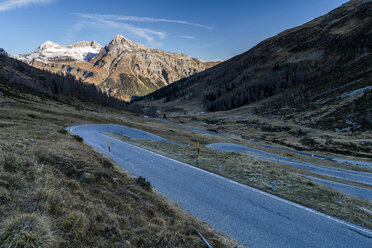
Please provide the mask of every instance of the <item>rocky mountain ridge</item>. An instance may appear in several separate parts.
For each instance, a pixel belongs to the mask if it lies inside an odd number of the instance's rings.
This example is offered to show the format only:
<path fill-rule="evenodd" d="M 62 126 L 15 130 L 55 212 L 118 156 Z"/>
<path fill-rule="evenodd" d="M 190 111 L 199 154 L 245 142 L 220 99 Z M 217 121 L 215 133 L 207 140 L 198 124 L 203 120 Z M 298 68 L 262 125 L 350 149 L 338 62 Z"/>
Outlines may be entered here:
<path fill-rule="evenodd" d="M 46 42 L 39 47 L 32 53 L 21 55 L 18 58 L 40 69 L 45 69 L 52 72 L 72 75 L 79 80 L 97 85 L 109 94 L 120 99 L 129 100 L 134 96 L 142 96 L 176 81 L 202 71 L 220 62 L 204 62 L 181 53 L 166 52 L 162 50 L 147 47 L 139 43 L 133 42 L 121 35 L 117 35 L 109 44 L 104 47 L 93 41 L 87 41 L 79 42 L 69 46 L 63 46 L 50 42 Z"/>

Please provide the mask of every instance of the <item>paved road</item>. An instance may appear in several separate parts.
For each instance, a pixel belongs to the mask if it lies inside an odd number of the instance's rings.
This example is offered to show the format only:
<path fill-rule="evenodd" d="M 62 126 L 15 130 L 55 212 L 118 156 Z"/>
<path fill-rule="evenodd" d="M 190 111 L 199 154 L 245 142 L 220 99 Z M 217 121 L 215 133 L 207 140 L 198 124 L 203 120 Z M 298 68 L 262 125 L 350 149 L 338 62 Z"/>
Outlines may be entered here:
<path fill-rule="evenodd" d="M 302 155 L 307 156 L 319 158 L 319 159 L 330 160 L 340 163 L 345 163 L 361 167 L 366 168 L 372 169 L 372 162 L 359 161 L 353 160 L 344 159 L 328 156 L 320 155 L 293 150 L 284 148 L 276 147 L 260 143 L 255 141 L 223 135 L 218 133 L 208 131 L 198 128 L 191 127 L 189 126 L 176 123 L 166 120 L 157 118 L 157 120 L 173 125 L 179 126 L 187 129 L 195 131 L 201 133 L 212 135 L 214 136 L 227 138 L 232 139 L 238 139 L 246 141 L 256 145 L 270 149 L 277 150 L 285 151 Z M 240 135 L 235 135 L 238 136 Z"/>
<path fill-rule="evenodd" d="M 178 143 L 164 138 L 148 132 L 141 130 L 124 126 L 111 124 L 107 125 L 108 124 L 99 124 L 95 125 L 95 127 L 98 132 L 106 133 L 105 132 L 124 136 L 133 139 L 139 140 L 160 141 L 175 144 L 182 146 L 185 146 L 183 145 Z M 86 125 L 89 126 L 91 125 Z"/>
<path fill-rule="evenodd" d="M 142 176 L 148 179 L 157 190 L 200 219 L 209 223 L 217 230 L 225 233 L 248 247 L 372 247 L 372 230 L 360 227 L 326 215 L 274 196 L 191 166 L 109 137 L 99 133 L 100 127 L 96 125 L 86 125 L 69 128 L 71 132 L 83 137 L 85 142 L 107 156 L 107 141 L 110 140 L 112 158 L 126 170 L 135 176 Z"/>
<path fill-rule="evenodd" d="M 329 176 L 341 179 L 372 185 L 372 173 L 350 170 L 339 168 L 321 165 L 317 164 L 304 162 L 281 156 L 276 155 L 271 153 L 248 147 L 236 144 L 230 143 L 213 143 L 206 146 L 207 147 L 217 150 L 229 152 L 243 152 L 248 155 L 257 158 L 264 160 L 276 162 L 278 161 L 281 163 L 299 168 L 310 171 L 315 173 Z"/>
<path fill-rule="evenodd" d="M 301 175 L 309 179 L 327 186 L 342 192 L 348 194 L 361 198 L 371 201 L 372 201 L 372 191 L 364 188 L 349 185 L 341 183 L 323 179 L 313 177 L 304 175 Z"/>

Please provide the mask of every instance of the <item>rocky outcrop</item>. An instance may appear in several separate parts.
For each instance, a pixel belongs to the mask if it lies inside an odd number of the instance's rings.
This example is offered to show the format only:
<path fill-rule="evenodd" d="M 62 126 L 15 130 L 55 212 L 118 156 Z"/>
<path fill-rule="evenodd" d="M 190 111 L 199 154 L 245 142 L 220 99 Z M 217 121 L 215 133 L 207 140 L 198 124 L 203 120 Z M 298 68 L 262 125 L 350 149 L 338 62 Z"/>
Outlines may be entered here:
<path fill-rule="evenodd" d="M 102 82 L 101 87 L 110 90 L 115 90 L 114 94 L 118 96 L 123 96 L 144 95 L 169 84 L 182 78 L 187 77 L 204 70 L 208 68 L 206 64 L 198 60 L 193 59 L 184 54 L 167 52 L 157 49 L 150 48 L 138 43 L 133 42 L 118 34 L 91 62 L 94 66 L 94 70 L 98 72 L 93 77 L 93 81 Z"/>
<path fill-rule="evenodd" d="M 141 96 L 172 83 L 182 78 L 187 77 L 210 67 L 220 62 L 204 62 L 181 53 L 174 53 L 148 47 L 143 45 L 129 40 L 121 35 L 117 35 L 109 44 L 104 47 L 93 41 L 87 41 L 79 42 L 69 46 L 63 46 L 50 42 L 46 42 L 32 53 L 28 54 L 20 55 L 19 58 L 38 68 L 46 69 L 56 73 L 70 74 L 83 81 L 97 85 L 110 94 L 122 99 L 129 100 L 134 96 Z M 92 52 L 84 53 L 81 52 L 92 50 Z"/>

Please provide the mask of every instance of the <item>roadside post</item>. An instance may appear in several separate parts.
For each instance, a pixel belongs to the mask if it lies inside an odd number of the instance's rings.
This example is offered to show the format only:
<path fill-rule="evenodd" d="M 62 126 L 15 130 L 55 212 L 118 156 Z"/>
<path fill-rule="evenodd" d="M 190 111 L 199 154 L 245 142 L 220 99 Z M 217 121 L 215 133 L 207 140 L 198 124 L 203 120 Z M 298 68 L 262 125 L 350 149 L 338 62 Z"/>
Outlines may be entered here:
<path fill-rule="evenodd" d="M 110 141 L 108 141 L 108 146 L 109 158 L 110 158 L 111 154 L 110 156 L 111 151 L 110 146 Z"/>
<path fill-rule="evenodd" d="M 277 181 L 272 181 L 272 191 L 274 191 L 275 192 L 277 187 L 276 182 Z"/>
<path fill-rule="evenodd" d="M 199 164 L 200 164 L 200 150 L 199 141 L 197 141 L 197 151 L 198 155 L 196 163 Z"/>

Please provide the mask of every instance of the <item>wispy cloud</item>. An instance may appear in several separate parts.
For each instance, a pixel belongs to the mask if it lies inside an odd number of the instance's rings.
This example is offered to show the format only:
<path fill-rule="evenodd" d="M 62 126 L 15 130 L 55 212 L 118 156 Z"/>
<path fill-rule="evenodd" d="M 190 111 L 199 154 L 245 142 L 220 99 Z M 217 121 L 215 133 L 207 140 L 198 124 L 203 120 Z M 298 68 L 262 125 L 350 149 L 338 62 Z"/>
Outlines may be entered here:
<path fill-rule="evenodd" d="M 161 39 L 165 38 L 167 35 L 165 32 L 144 28 L 139 27 L 125 23 L 122 23 L 113 21 L 103 20 L 104 21 L 100 21 L 110 27 L 118 28 L 123 30 L 128 31 L 136 35 L 145 39 L 150 42 L 154 39 L 154 35 L 155 36 Z"/>
<path fill-rule="evenodd" d="M 158 22 L 171 23 L 187 25 L 195 26 L 201 28 L 203 28 L 211 30 L 213 29 L 211 26 L 195 23 L 190 22 L 182 20 L 165 19 L 161 18 L 143 17 L 132 16 L 114 15 L 96 15 L 94 16 L 98 16 L 101 18 L 109 20 L 124 21 L 143 22 Z M 83 17 L 87 14 L 80 13 L 75 13 L 78 15 Z"/>
<path fill-rule="evenodd" d="M 25 7 L 31 4 L 47 4 L 52 2 L 55 0 L 5 0 L 0 2 L 0 12 L 14 9 L 18 8 Z"/>
<path fill-rule="evenodd" d="M 186 39 L 190 39 L 191 40 L 196 38 L 193 36 L 180 36 L 180 38 Z"/>
<path fill-rule="evenodd" d="M 124 32 L 129 32 L 147 40 L 148 42 L 152 42 L 156 38 L 163 39 L 168 35 L 164 32 L 146 28 L 139 27 L 134 25 L 118 21 L 117 19 L 111 17 L 111 15 L 89 14 L 77 13 L 73 13 L 80 17 L 84 20 L 88 20 L 90 21 L 80 22 L 75 27 L 76 31 L 80 31 L 83 27 L 91 25 L 102 25 L 105 27 L 109 27 L 114 28 L 120 30 Z"/>
<path fill-rule="evenodd" d="M 148 41 L 153 44 L 155 39 L 163 39 L 167 36 L 167 32 L 147 28 L 139 27 L 138 25 L 134 25 L 133 22 L 138 23 L 148 22 L 152 23 L 159 22 L 166 23 L 170 23 L 193 26 L 196 27 L 210 30 L 214 29 L 210 26 L 181 20 L 166 19 L 162 18 L 144 17 L 131 16 L 119 15 L 97 14 L 77 13 L 71 13 L 83 19 L 76 26 L 72 32 L 76 32 L 82 29 L 87 26 L 91 26 L 94 22 L 95 26 L 100 25 L 104 27 L 109 27 L 113 28 L 118 29 L 123 32 L 129 32 Z M 192 36 L 182 36 L 179 38 L 190 39 L 196 39 Z"/>

